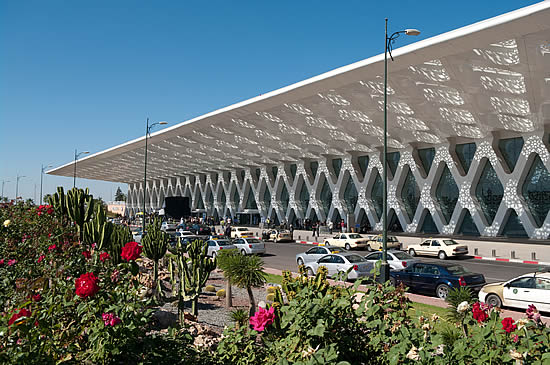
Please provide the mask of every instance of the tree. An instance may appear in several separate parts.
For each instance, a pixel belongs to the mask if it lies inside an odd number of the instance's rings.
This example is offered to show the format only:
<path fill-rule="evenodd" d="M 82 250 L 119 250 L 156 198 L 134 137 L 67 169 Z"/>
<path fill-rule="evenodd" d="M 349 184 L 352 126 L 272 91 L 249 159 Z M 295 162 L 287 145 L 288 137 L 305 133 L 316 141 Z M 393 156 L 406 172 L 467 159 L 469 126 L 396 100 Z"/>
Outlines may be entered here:
<path fill-rule="evenodd" d="M 115 201 L 126 201 L 126 196 L 118 186 L 115 195 Z"/>
<path fill-rule="evenodd" d="M 250 310 L 250 316 L 254 316 L 256 305 L 252 289 L 254 287 L 260 287 L 267 281 L 266 274 L 263 270 L 263 266 L 264 262 L 257 256 L 253 255 L 242 255 L 236 252 L 231 254 L 227 254 L 220 258 L 219 266 L 223 271 L 225 277 L 234 285 L 246 289 L 249 296 Z"/>

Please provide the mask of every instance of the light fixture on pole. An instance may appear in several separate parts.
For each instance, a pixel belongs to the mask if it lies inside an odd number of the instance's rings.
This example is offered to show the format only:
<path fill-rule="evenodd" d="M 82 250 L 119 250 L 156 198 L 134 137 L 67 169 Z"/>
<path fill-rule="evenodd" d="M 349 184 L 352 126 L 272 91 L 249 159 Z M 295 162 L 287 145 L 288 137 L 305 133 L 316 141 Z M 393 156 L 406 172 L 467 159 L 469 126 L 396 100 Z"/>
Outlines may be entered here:
<path fill-rule="evenodd" d="M 42 197 L 43 192 L 43 175 L 46 169 L 52 167 L 52 165 L 46 165 L 48 166 L 41 165 L 41 169 L 40 184 L 40 205 L 42 205 L 42 204 L 43 195 Z"/>
<path fill-rule="evenodd" d="M 143 196 L 143 200 L 142 223 L 142 236 L 145 232 L 145 220 L 146 216 L 145 212 L 146 206 L 146 191 L 147 171 L 147 153 L 148 141 L 148 137 L 152 128 L 157 125 L 164 125 L 169 124 L 164 121 L 158 122 L 152 123 L 154 124 L 149 125 L 149 118 L 147 118 L 146 126 L 145 143 L 145 150 L 144 173 Z"/>
<path fill-rule="evenodd" d="M 383 214 L 382 218 L 383 222 L 383 245 L 380 278 L 381 282 L 386 282 L 389 278 L 390 269 L 387 260 L 387 189 L 387 112 L 387 58 L 388 52 L 393 62 L 393 57 L 391 53 L 393 42 L 402 34 L 415 36 L 420 34 L 420 31 L 416 29 L 407 29 L 395 32 L 388 38 L 388 20 L 386 17 L 385 22 L 385 46 L 384 69 L 384 130 L 383 153 Z"/>
<path fill-rule="evenodd" d="M 8 180 L 2 180 L 2 189 L 0 199 L 1 201 L 4 197 L 4 186 L 6 182 L 11 182 Z"/>
<path fill-rule="evenodd" d="M 16 180 L 16 190 L 15 199 L 17 202 L 18 196 L 18 189 L 19 181 L 22 177 L 23 178 L 27 176 L 23 176 L 17 175 Z"/>
<path fill-rule="evenodd" d="M 77 149 L 75 149 L 74 161 L 74 165 L 73 184 L 73 188 L 77 187 L 76 186 L 76 178 L 77 164 L 77 160 L 80 156 L 85 154 L 89 154 L 89 151 L 84 151 L 79 153 L 78 154 Z"/>

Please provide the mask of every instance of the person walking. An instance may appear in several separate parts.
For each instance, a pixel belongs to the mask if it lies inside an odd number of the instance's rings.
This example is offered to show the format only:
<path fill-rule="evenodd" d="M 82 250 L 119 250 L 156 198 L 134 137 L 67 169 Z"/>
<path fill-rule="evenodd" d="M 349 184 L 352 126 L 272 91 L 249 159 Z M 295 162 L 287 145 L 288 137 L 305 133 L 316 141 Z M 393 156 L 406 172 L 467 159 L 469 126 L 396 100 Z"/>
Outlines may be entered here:
<path fill-rule="evenodd" d="M 329 220 L 327 226 L 328 224 L 328 228 L 331 235 L 333 232 L 333 222 Z"/>
<path fill-rule="evenodd" d="M 294 229 L 293 224 L 290 224 L 289 229 L 291 237 L 291 240 L 293 240 L 293 235 Z"/>
<path fill-rule="evenodd" d="M 342 218 L 341 223 L 341 233 L 345 233 L 346 225 L 344 220 Z"/>

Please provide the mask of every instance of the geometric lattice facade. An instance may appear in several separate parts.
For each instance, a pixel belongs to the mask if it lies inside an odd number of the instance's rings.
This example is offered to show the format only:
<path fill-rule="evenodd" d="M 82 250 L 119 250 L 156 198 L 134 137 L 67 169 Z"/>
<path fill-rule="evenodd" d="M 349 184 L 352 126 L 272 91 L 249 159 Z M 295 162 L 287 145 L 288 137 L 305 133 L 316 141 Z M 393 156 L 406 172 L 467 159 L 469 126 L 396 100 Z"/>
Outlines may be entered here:
<path fill-rule="evenodd" d="M 390 225 L 406 232 L 431 232 L 488 236 L 526 236 L 536 239 L 549 239 L 550 157 L 547 138 L 550 125 L 550 0 L 395 49 L 388 79 L 388 209 Z M 235 215 L 244 212 L 259 214 L 277 221 L 309 218 L 323 221 L 340 217 L 350 224 L 367 221 L 374 230 L 381 230 L 382 190 L 382 151 L 384 111 L 384 55 L 381 54 L 209 113 L 154 133 L 149 137 L 147 186 L 143 186 L 144 136 L 79 160 L 78 177 L 128 183 L 130 215 L 141 210 L 144 196 L 148 210 L 160 208 L 166 196 L 188 196 L 192 202 L 192 209 L 213 216 Z M 47 172 L 72 178 L 74 169 L 72 162 Z"/>

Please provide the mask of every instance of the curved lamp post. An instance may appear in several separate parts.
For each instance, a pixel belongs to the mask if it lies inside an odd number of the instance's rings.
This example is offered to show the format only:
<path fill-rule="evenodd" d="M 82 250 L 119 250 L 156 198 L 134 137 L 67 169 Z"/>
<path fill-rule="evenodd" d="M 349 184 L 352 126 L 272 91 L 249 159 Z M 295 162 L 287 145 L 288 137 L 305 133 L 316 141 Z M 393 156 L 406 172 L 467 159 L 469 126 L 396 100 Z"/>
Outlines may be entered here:
<path fill-rule="evenodd" d="M 17 202 L 18 196 L 18 187 L 19 181 L 22 177 L 23 178 L 27 176 L 23 176 L 17 175 L 16 178 L 16 190 L 15 199 Z"/>
<path fill-rule="evenodd" d="M 387 73 L 387 58 L 388 52 L 393 62 L 393 58 L 391 54 L 393 42 L 402 34 L 415 36 L 420 34 L 420 31 L 416 29 L 407 29 L 395 32 L 388 38 L 388 20 L 386 17 L 385 22 L 385 47 L 384 70 L 384 132 L 383 155 L 383 234 L 383 246 L 380 279 L 383 283 L 390 279 L 389 278 L 390 269 L 387 260 L 387 181 Z"/>
<path fill-rule="evenodd" d="M 77 160 L 80 156 L 85 154 L 89 154 L 89 151 L 82 151 L 84 152 L 77 153 L 77 149 L 75 149 L 74 165 L 73 184 L 73 188 L 77 187 L 76 186 L 76 178 Z"/>
<path fill-rule="evenodd" d="M 2 180 L 2 187 L 0 199 L 1 201 L 4 197 L 4 186 L 6 182 L 11 182 L 8 180 Z"/>
<path fill-rule="evenodd" d="M 43 189 L 43 177 L 45 170 L 53 166 L 51 165 L 46 165 L 48 166 L 41 165 L 40 185 L 40 205 L 42 205 L 42 203 L 43 195 L 42 197 L 43 192 L 42 187 Z"/>
<path fill-rule="evenodd" d="M 169 123 L 163 121 L 159 122 L 156 122 L 150 125 L 149 124 L 149 118 L 147 118 L 146 128 L 145 141 L 145 150 L 144 173 L 143 197 L 142 226 L 142 235 L 144 234 L 145 230 L 145 220 L 146 214 L 145 216 L 146 200 L 146 190 L 147 170 L 147 155 L 148 137 L 152 128 L 157 125 L 165 125 Z"/>

